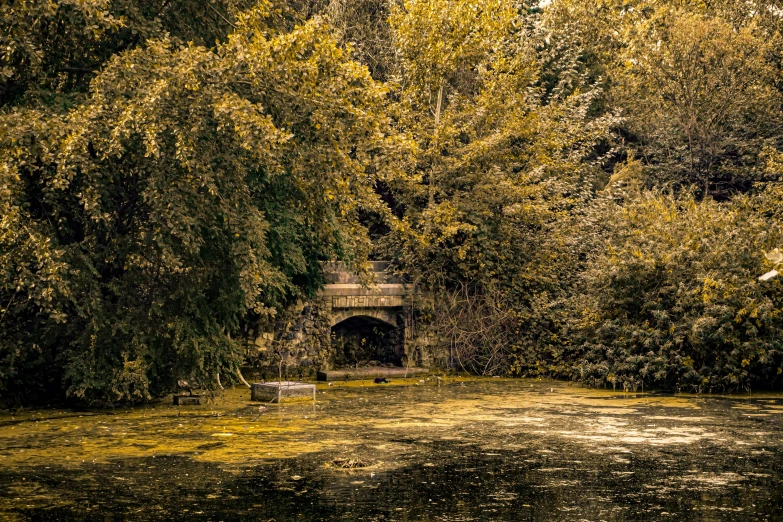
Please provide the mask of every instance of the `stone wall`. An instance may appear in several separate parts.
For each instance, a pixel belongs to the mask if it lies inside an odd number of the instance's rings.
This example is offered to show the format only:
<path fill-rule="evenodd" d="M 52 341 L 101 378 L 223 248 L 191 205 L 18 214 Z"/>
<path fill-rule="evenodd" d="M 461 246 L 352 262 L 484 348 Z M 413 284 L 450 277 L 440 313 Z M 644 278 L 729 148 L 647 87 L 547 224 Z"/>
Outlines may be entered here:
<path fill-rule="evenodd" d="M 333 358 L 331 351 L 331 311 L 319 298 L 305 303 L 300 303 L 281 318 L 268 331 L 256 332 L 251 335 L 246 356 L 248 365 L 245 370 L 255 378 L 277 379 L 281 359 L 289 377 L 311 377 L 317 371 L 326 367 Z"/>
<path fill-rule="evenodd" d="M 316 371 L 334 369 L 335 364 L 345 359 L 335 352 L 340 347 L 332 339 L 332 327 L 351 318 L 371 318 L 394 329 L 389 341 L 402 348 L 396 348 L 395 362 L 406 365 L 431 367 L 440 363 L 443 358 L 434 353 L 426 325 L 421 323 L 412 304 L 412 289 L 398 278 L 389 276 L 384 272 L 388 263 L 374 262 L 375 285 L 359 285 L 357 277 L 340 269 L 339 265 L 332 265 L 332 271 L 326 275 L 329 282 L 316 299 L 301 303 L 289 310 L 272 325 L 249 332 L 247 359 L 249 366 L 244 369 L 252 378 L 277 379 L 281 357 L 287 378 L 311 377 Z"/>

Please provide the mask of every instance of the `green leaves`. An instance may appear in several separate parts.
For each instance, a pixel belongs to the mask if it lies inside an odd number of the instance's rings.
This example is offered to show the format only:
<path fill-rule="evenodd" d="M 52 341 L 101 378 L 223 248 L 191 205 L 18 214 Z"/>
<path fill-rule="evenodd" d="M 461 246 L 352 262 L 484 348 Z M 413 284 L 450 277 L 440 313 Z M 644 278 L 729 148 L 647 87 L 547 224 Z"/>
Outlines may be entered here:
<path fill-rule="evenodd" d="M 486 59 L 494 50 L 498 49 L 513 30 L 517 11 L 514 3 L 503 0 L 485 0 L 469 2 L 458 0 L 444 0 L 432 1 L 410 0 L 399 4 L 392 4 L 392 12 L 389 21 L 393 31 L 395 47 L 402 56 L 402 66 L 405 83 L 413 85 L 417 88 L 427 87 L 432 91 L 447 77 L 475 66 Z"/>
<path fill-rule="evenodd" d="M 0 352 L 22 366 L 31 345 L 46 346 L 45 359 L 61 370 L 68 394 L 87 400 L 139 400 L 167 390 L 177 378 L 191 377 L 208 389 L 216 387 L 218 373 L 228 382 L 240 361 L 240 348 L 228 336 L 250 312 L 271 316 L 300 297 L 312 295 L 321 283 L 320 262 L 338 257 L 357 264 L 365 260 L 370 243 L 358 219 L 361 210 L 381 208 L 368 167 L 379 177 L 393 177 L 395 162 L 384 160 L 384 155 L 404 153 L 404 141 L 395 142 L 382 106 L 386 91 L 342 50 L 322 19 L 314 19 L 289 31 L 274 29 L 267 21 L 268 5 L 262 5 L 237 17 L 237 30 L 213 50 L 193 45 L 182 46 L 170 39 L 148 40 L 144 45 L 113 57 L 96 77 L 84 102 L 63 116 L 25 111 L 3 113 L 0 155 L 3 219 L 0 268 L 8 283 L 0 290 L 0 302 L 7 311 L 0 320 Z M 48 340 L 44 344 L 39 330 L 24 329 L 25 320 L 48 328 Z M 2 386 L 19 385 L 15 372 L 0 373 Z"/>
<path fill-rule="evenodd" d="M 321 262 L 339 258 L 358 270 L 372 249 L 397 261 L 417 282 L 446 296 L 469 287 L 452 308 L 502 325 L 474 356 L 496 370 L 565 376 L 596 383 L 725 389 L 779 381 L 767 374 L 780 368 L 778 283 L 768 271 L 761 286 L 755 276 L 783 262 L 776 250 L 764 262 L 759 254 L 778 244 L 776 192 L 719 204 L 690 198 L 688 189 L 725 199 L 779 173 L 780 94 L 777 83 L 781 24 L 775 16 L 732 1 L 682 5 L 657 0 L 580 2 L 557 0 L 538 10 L 507 0 L 330 3 L 323 16 L 266 1 L 251 6 L 243 1 L 150 3 L 133 0 L 14 2 L 0 7 L 0 385 L 18 391 L 40 381 L 87 401 L 141 400 L 167 391 L 179 377 L 211 389 L 234 374 L 243 352 L 236 338 L 245 320 L 271 321 L 296 301 L 313 295 L 322 283 Z M 380 84 L 351 55 L 351 47 L 388 83 Z M 649 191 L 652 185 L 686 189 L 682 198 Z M 365 227 L 370 223 L 379 241 L 373 246 Z"/>
<path fill-rule="evenodd" d="M 538 87 L 543 59 L 537 49 L 546 36 L 531 28 L 535 23 L 512 2 L 486 4 L 466 2 L 412 3 L 398 9 L 390 20 L 403 56 L 399 99 L 394 109 L 402 127 L 416 139 L 419 151 L 416 175 L 390 185 L 395 196 L 406 208 L 405 222 L 392 234 L 388 252 L 411 272 L 420 274 L 429 285 L 452 285 L 462 282 L 483 285 L 519 286 L 525 300 L 538 278 L 550 278 L 529 265 L 540 254 L 547 259 L 545 234 L 557 228 L 563 209 L 585 201 L 579 185 L 594 177 L 602 159 L 596 156 L 596 147 L 607 139 L 613 117 L 596 117 L 590 112 L 599 91 L 578 92 L 544 100 Z M 445 89 L 437 129 L 437 104 L 432 91 L 442 80 Z"/>
<path fill-rule="evenodd" d="M 665 8 L 657 10 L 648 20 L 630 29 L 622 65 L 617 77 L 617 101 L 628 109 L 631 127 L 649 143 L 643 152 L 660 176 L 679 182 L 699 184 L 716 193 L 743 187 L 743 180 L 758 178 L 758 156 L 767 137 L 780 125 L 777 118 L 783 100 L 774 85 L 777 72 L 769 60 L 779 42 L 779 34 L 770 38 L 756 22 L 749 20 L 738 28 L 722 18 L 712 15 Z"/>
<path fill-rule="evenodd" d="M 700 392 L 746 389 L 777 384 L 776 370 L 783 362 L 780 341 L 780 308 L 783 296 L 777 283 L 761 285 L 755 280 L 762 263 L 757 253 L 779 240 L 782 230 L 765 219 L 763 209 L 769 202 L 766 197 L 749 199 L 739 197 L 729 205 L 645 192 L 617 208 L 611 222 L 605 249 L 597 254 L 581 277 L 581 290 L 588 299 L 576 303 L 570 310 L 580 321 L 572 333 L 577 349 L 573 351 L 583 379 L 598 384 L 609 381 L 630 389 L 653 386 Z"/>
<path fill-rule="evenodd" d="M 697 189 L 701 194 L 723 199 L 735 192 L 747 192 L 754 182 L 765 178 L 759 157 L 763 149 L 778 138 L 782 100 L 777 83 L 781 45 L 780 19 L 768 9 L 741 2 L 682 3 L 657 0 L 581 2 L 557 0 L 546 9 L 543 22 L 564 49 L 559 52 L 566 57 L 576 55 L 582 71 L 579 83 L 598 82 L 606 91 L 606 108 L 624 117 L 620 130 L 629 152 L 644 162 L 646 183 L 650 186 Z"/>

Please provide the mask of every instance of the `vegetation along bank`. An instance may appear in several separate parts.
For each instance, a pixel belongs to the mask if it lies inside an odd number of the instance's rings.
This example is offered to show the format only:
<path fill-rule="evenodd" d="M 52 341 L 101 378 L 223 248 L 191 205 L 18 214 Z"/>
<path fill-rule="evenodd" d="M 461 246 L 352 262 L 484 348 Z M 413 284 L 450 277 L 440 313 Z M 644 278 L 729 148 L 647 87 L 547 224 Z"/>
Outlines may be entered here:
<path fill-rule="evenodd" d="M 398 365 L 427 364 L 480 374 L 555 377 L 622 389 L 662 388 L 693 392 L 780 389 L 783 379 L 783 288 L 779 279 L 757 280 L 782 260 L 769 251 L 781 245 L 781 173 L 783 169 L 783 10 L 774 2 L 623 0 L 530 2 L 526 0 L 238 0 L 151 2 L 140 0 L 4 2 L 0 9 L 0 400 L 29 401 L 53 397 L 100 403 L 139 402 L 171 392 L 183 378 L 211 390 L 240 380 L 240 368 L 282 365 L 294 351 L 292 330 L 331 326 L 311 303 L 327 280 L 327 262 L 338 262 L 363 283 L 373 274 L 368 259 L 383 260 L 412 291 L 406 320 L 425 333 L 390 355 Z M 338 363 L 339 354 L 327 337 L 311 368 Z"/>

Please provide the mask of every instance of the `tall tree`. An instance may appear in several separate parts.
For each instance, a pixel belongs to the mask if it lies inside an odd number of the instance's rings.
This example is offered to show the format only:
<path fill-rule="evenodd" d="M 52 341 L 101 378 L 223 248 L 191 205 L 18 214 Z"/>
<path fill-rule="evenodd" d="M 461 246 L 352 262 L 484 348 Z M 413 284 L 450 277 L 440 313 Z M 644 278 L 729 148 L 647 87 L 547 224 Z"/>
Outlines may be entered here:
<path fill-rule="evenodd" d="M 568 42 L 569 49 L 576 49 L 589 74 L 607 86 L 607 109 L 617 111 L 627 122 L 620 130 L 630 153 L 643 160 L 648 183 L 657 186 L 696 187 L 700 194 L 724 199 L 736 191 L 748 191 L 754 181 L 766 179 L 759 165 L 759 155 L 766 145 L 778 146 L 783 98 L 778 80 L 782 46 L 780 12 L 775 3 L 747 2 L 679 2 L 655 0 L 579 2 L 556 0 L 546 9 L 544 20 L 553 37 Z"/>
<path fill-rule="evenodd" d="M 718 16 L 665 8 L 658 10 L 646 20 L 630 30 L 622 65 L 616 76 L 616 103 L 628 116 L 629 128 L 640 140 L 636 150 L 651 168 L 657 180 L 698 186 L 702 193 L 721 197 L 737 190 L 747 190 L 752 182 L 762 178 L 758 153 L 781 131 L 781 94 L 775 86 L 777 68 L 770 60 L 779 45 L 779 35 L 769 36 L 752 20 L 737 28 Z"/>
<path fill-rule="evenodd" d="M 339 46 L 329 27 L 318 17 L 291 29 L 277 24 L 271 4 L 262 4 L 231 19 L 234 29 L 212 49 L 159 38 L 112 57 L 93 80 L 83 101 L 66 112 L 50 112 L 35 105 L 6 107 L 0 116 L 0 356 L 3 360 L 0 381 L 4 389 L 17 389 L 38 380 L 64 385 L 69 395 L 88 400 L 138 400 L 167 390 L 179 377 L 193 377 L 208 388 L 217 386 L 217 378 L 233 376 L 241 360 L 231 334 L 248 311 L 269 316 L 292 300 L 312 293 L 321 283 L 320 261 L 339 257 L 360 266 L 370 244 L 357 216 L 362 209 L 385 212 L 373 190 L 375 179 L 394 175 L 392 158 L 403 158 L 408 146 L 391 131 L 383 110 L 386 91 Z"/>
<path fill-rule="evenodd" d="M 38 99 L 41 105 L 54 109 L 69 104 L 75 95 L 85 93 L 91 79 L 113 55 L 143 44 L 147 39 L 167 37 L 177 44 L 190 42 L 211 47 L 218 40 L 224 40 L 231 29 L 231 21 L 239 10 L 251 7 L 253 0 L 222 0 L 205 3 L 191 0 L 158 2 L 146 0 L 41 0 L 21 1 L 14 0 L 0 4 L 0 105 L 16 103 L 29 104 Z"/>
<path fill-rule="evenodd" d="M 589 198 L 593 180 L 600 172 L 601 154 L 597 146 L 606 140 L 611 118 L 594 118 L 591 111 L 598 92 L 575 89 L 549 89 L 543 86 L 541 71 L 548 58 L 540 52 L 547 36 L 539 30 L 535 14 L 519 3 L 505 0 L 478 2 L 443 0 L 435 2 L 405 1 L 389 19 L 400 58 L 400 74 L 394 86 L 398 101 L 392 110 L 400 126 L 412 135 L 419 147 L 414 177 L 397 181 L 392 190 L 406 213 L 389 239 L 389 251 L 426 286 L 437 292 L 463 292 L 469 299 L 454 296 L 442 302 L 464 303 L 489 302 L 481 294 L 492 295 L 491 301 L 502 307 L 512 307 L 518 314 L 497 314 L 517 322 L 524 320 L 535 293 L 556 287 L 564 236 L 562 224 L 570 210 Z M 512 345 L 518 337 L 509 323 L 505 343 Z M 496 371 L 509 370 L 509 360 L 490 365 Z M 491 353 L 494 347 L 480 347 Z"/>

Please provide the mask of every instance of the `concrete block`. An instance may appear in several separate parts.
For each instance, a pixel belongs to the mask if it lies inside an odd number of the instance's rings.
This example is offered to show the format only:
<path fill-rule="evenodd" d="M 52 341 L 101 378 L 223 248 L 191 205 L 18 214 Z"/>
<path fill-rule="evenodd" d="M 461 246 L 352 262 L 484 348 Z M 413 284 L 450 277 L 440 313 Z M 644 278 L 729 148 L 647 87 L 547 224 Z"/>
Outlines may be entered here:
<path fill-rule="evenodd" d="M 181 406 L 192 405 L 201 405 L 201 396 L 195 395 L 173 395 L 173 404 Z"/>
<path fill-rule="evenodd" d="M 315 400 L 316 387 L 312 384 L 290 381 L 284 381 L 280 382 L 253 383 L 251 389 L 251 400 L 267 402 L 282 402 L 302 400 Z"/>

